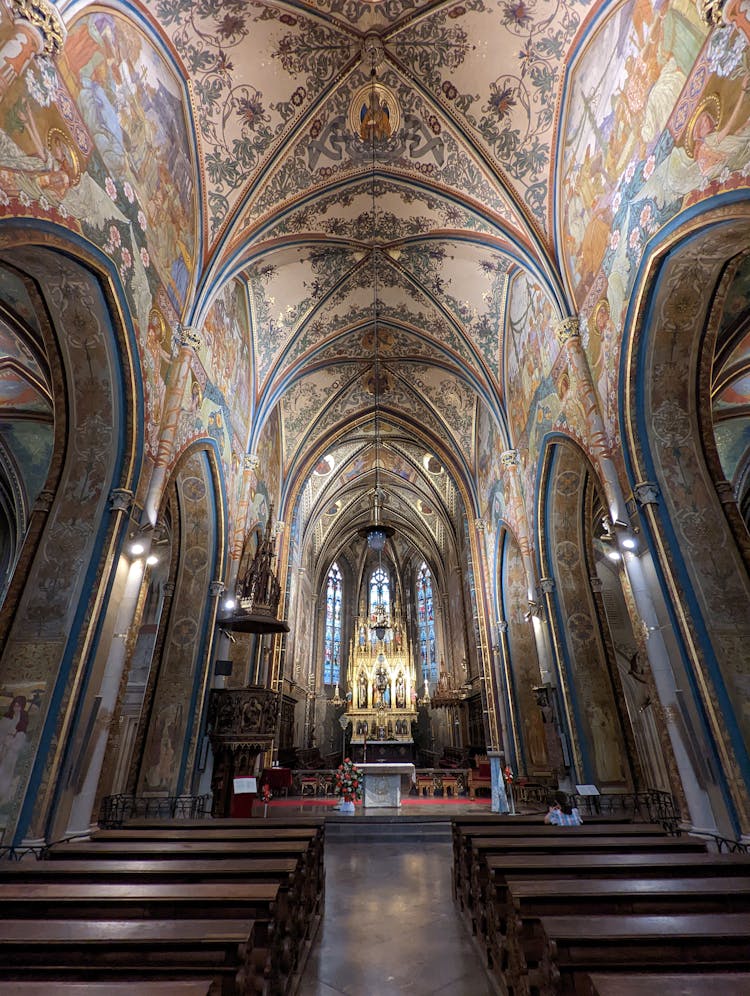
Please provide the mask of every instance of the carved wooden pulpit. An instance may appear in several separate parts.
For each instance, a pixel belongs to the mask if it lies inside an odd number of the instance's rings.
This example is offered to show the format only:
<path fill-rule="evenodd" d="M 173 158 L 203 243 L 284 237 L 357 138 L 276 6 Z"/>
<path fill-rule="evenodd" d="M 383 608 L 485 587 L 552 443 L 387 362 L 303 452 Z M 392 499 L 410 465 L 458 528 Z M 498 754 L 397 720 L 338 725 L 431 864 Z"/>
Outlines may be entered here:
<path fill-rule="evenodd" d="M 233 779 L 252 775 L 256 759 L 260 753 L 271 749 L 277 732 L 279 701 L 278 693 L 263 686 L 250 686 L 237 689 L 212 689 L 209 696 L 208 713 L 208 729 L 214 756 L 212 783 L 212 816 L 217 817 L 230 816 Z"/>

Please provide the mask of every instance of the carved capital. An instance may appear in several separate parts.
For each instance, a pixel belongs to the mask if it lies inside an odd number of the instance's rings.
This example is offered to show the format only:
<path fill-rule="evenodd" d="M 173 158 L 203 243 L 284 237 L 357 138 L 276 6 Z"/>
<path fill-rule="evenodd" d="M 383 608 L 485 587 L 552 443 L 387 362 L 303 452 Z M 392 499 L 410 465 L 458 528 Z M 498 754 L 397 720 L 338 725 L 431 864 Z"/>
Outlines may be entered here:
<path fill-rule="evenodd" d="M 642 482 L 635 485 L 633 489 L 634 496 L 639 506 L 642 507 L 649 504 L 659 504 L 660 489 L 655 482 Z"/>
<path fill-rule="evenodd" d="M 196 327 L 183 325 L 178 323 L 175 330 L 175 340 L 180 348 L 190 347 L 197 349 L 201 345 L 202 339 L 201 330 Z"/>
<path fill-rule="evenodd" d="M 540 586 L 543 593 L 550 594 L 554 591 L 556 587 L 556 583 L 554 579 L 550 577 L 545 577 L 540 579 Z"/>
<path fill-rule="evenodd" d="M 508 629 L 508 621 L 504 619 L 502 620 L 498 620 L 497 624 L 498 632 L 501 633 L 506 633 Z"/>
<path fill-rule="evenodd" d="M 175 590 L 175 582 L 166 582 L 163 587 L 163 593 L 165 598 L 170 598 L 174 596 Z"/>
<path fill-rule="evenodd" d="M 274 524 L 274 538 L 277 538 L 282 535 L 285 527 L 285 523 L 281 520 L 277 520 Z"/>
<path fill-rule="evenodd" d="M 32 25 L 39 33 L 42 39 L 43 52 L 50 57 L 56 56 L 62 48 L 66 35 L 66 28 L 58 11 L 54 5 L 46 0 L 11 0 L 11 7 L 16 21 L 22 19 Z"/>
<path fill-rule="evenodd" d="M 474 522 L 475 527 L 477 531 L 481 533 L 485 532 L 487 528 L 487 524 L 485 520 L 481 518 L 477 518 Z"/>
<path fill-rule="evenodd" d="M 35 512 L 48 513 L 54 500 L 55 494 L 53 491 L 41 490 L 35 499 L 32 511 Z"/>
<path fill-rule="evenodd" d="M 590 582 L 591 588 L 593 592 L 600 593 L 603 589 L 603 583 L 601 579 L 597 576 L 590 577 Z"/>
<path fill-rule="evenodd" d="M 580 320 L 576 317 L 570 317 L 559 322 L 555 329 L 555 335 L 561 345 L 564 345 L 571 340 L 580 338 Z"/>
<path fill-rule="evenodd" d="M 246 454 L 244 460 L 244 469 L 247 471 L 254 471 L 258 468 L 260 461 L 259 454 L 255 453 L 253 454 Z"/>
<path fill-rule="evenodd" d="M 517 449 L 511 449 L 502 452 L 500 458 L 502 467 L 506 469 L 515 468 L 519 466 L 520 462 L 519 454 Z"/>
<path fill-rule="evenodd" d="M 134 494 L 131 490 L 122 488 L 114 488 L 109 495 L 109 504 L 112 511 L 118 511 L 128 512 L 132 506 Z"/>
<path fill-rule="evenodd" d="M 212 597 L 220 597 L 224 592 L 226 590 L 224 582 L 219 580 L 212 580 L 209 584 L 209 595 Z"/>

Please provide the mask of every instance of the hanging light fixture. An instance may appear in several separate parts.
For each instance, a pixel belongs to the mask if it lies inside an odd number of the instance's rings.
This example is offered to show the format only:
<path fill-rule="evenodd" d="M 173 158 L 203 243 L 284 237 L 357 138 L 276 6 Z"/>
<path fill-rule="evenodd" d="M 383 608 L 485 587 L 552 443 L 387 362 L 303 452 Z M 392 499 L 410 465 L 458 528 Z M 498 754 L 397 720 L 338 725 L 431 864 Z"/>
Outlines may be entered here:
<path fill-rule="evenodd" d="M 380 484 L 380 431 L 379 408 L 380 378 L 379 337 L 378 326 L 378 278 L 376 236 L 376 128 L 371 128 L 372 212 L 372 227 L 371 250 L 373 299 L 372 314 L 373 328 L 374 416 L 375 450 L 375 484 L 372 494 L 372 522 L 360 532 L 366 538 L 368 546 L 373 551 L 382 552 L 388 538 L 394 534 L 395 530 L 383 522 L 382 515 L 385 493 Z M 374 106 L 377 100 L 375 88 L 376 72 L 376 55 L 373 51 L 371 55 L 371 98 L 370 105 Z"/>

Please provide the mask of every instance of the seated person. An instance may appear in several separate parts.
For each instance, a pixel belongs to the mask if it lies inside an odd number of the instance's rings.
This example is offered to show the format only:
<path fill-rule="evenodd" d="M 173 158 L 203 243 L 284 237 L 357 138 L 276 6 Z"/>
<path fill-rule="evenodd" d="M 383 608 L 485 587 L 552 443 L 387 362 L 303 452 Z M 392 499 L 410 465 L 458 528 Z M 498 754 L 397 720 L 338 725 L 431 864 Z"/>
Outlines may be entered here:
<path fill-rule="evenodd" d="M 545 824 L 560 826 L 581 826 L 583 822 L 578 809 L 570 806 L 567 800 L 565 793 L 557 791 L 549 802 L 549 808 L 544 820 Z"/>

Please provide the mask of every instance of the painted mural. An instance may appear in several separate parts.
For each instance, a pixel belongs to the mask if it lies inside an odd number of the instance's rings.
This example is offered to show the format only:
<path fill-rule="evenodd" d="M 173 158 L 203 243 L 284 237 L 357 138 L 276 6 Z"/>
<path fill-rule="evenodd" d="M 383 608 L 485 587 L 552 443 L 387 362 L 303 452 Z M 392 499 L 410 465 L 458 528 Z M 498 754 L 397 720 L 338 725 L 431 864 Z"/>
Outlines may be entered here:
<path fill-rule="evenodd" d="M 196 214 L 194 172 L 182 90 L 159 53 L 130 23 L 110 12 L 99 11 L 82 16 L 69 30 L 60 72 L 77 104 L 81 118 L 102 161 L 89 160 L 91 176 L 114 204 L 119 202 L 132 230 L 146 243 L 138 252 L 145 271 L 153 263 L 165 284 L 175 311 L 181 313 L 189 292 L 196 253 Z M 98 197 L 105 210 L 100 216 L 90 210 L 72 213 L 104 226 L 112 208 Z M 121 252 L 124 267 L 128 258 Z"/>
<path fill-rule="evenodd" d="M 259 458 L 258 477 L 260 481 L 255 498 L 251 502 L 248 521 L 251 529 L 256 523 L 264 527 L 267 519 L 270 505 L 274 506 L 275 519 L 282 519 L 282 511 L 280 507 L 281 490 L 282 456 L 282 447 L 281 426 L 278 408 L 274 408 L 264 424 L 256 449 Z"/>
<path fill-rule="evenodd" d="M 218 405 L 225 410 L 229 431 L 239 439 L 244 450 L 249 436 L 252 405 L 253 368 L 252 364 L 249 319 L 244 284 L 239 281 L 233 281 L 223 287 L 209 309 L 202 327 L 202 343 L 199 354 L 215 391 Z"/>
<path fill-rule="evenodd" d="M 521 455 L 525 496 L 533 496 L 537 461 L 543 436 L 555 425 L 561 413 L 561 404 L 552 375 L 553 364 L 559 352 L 559 346 L 554 336 L 553 327 L 556 319 L 551 302 L 541 287 L 524 273 L 518 273 L 511 282 L 509 293 L 508 318 L 509 328 L 505 345 L 504 380 L 508 416 L 512 442 Z"/>
<path fill-rule="evenodd" d="M 584 340 L 607 423 L 616 423 L 616 371 L 625 310 L 636 272 L 649 242 L 683 209 L 723 192 L 747 186 L 750 167 L 750 60 L 747 33 L 732 25 L 721 25 L 708 34 L 691 2 L 643 4 L 634 0 L 618 8 L 595 37 L 574 69 L 562 124 L 565 141 L 559 198 L 563 237 L 560 253 L 576 300 L 586 321 Z"/>

